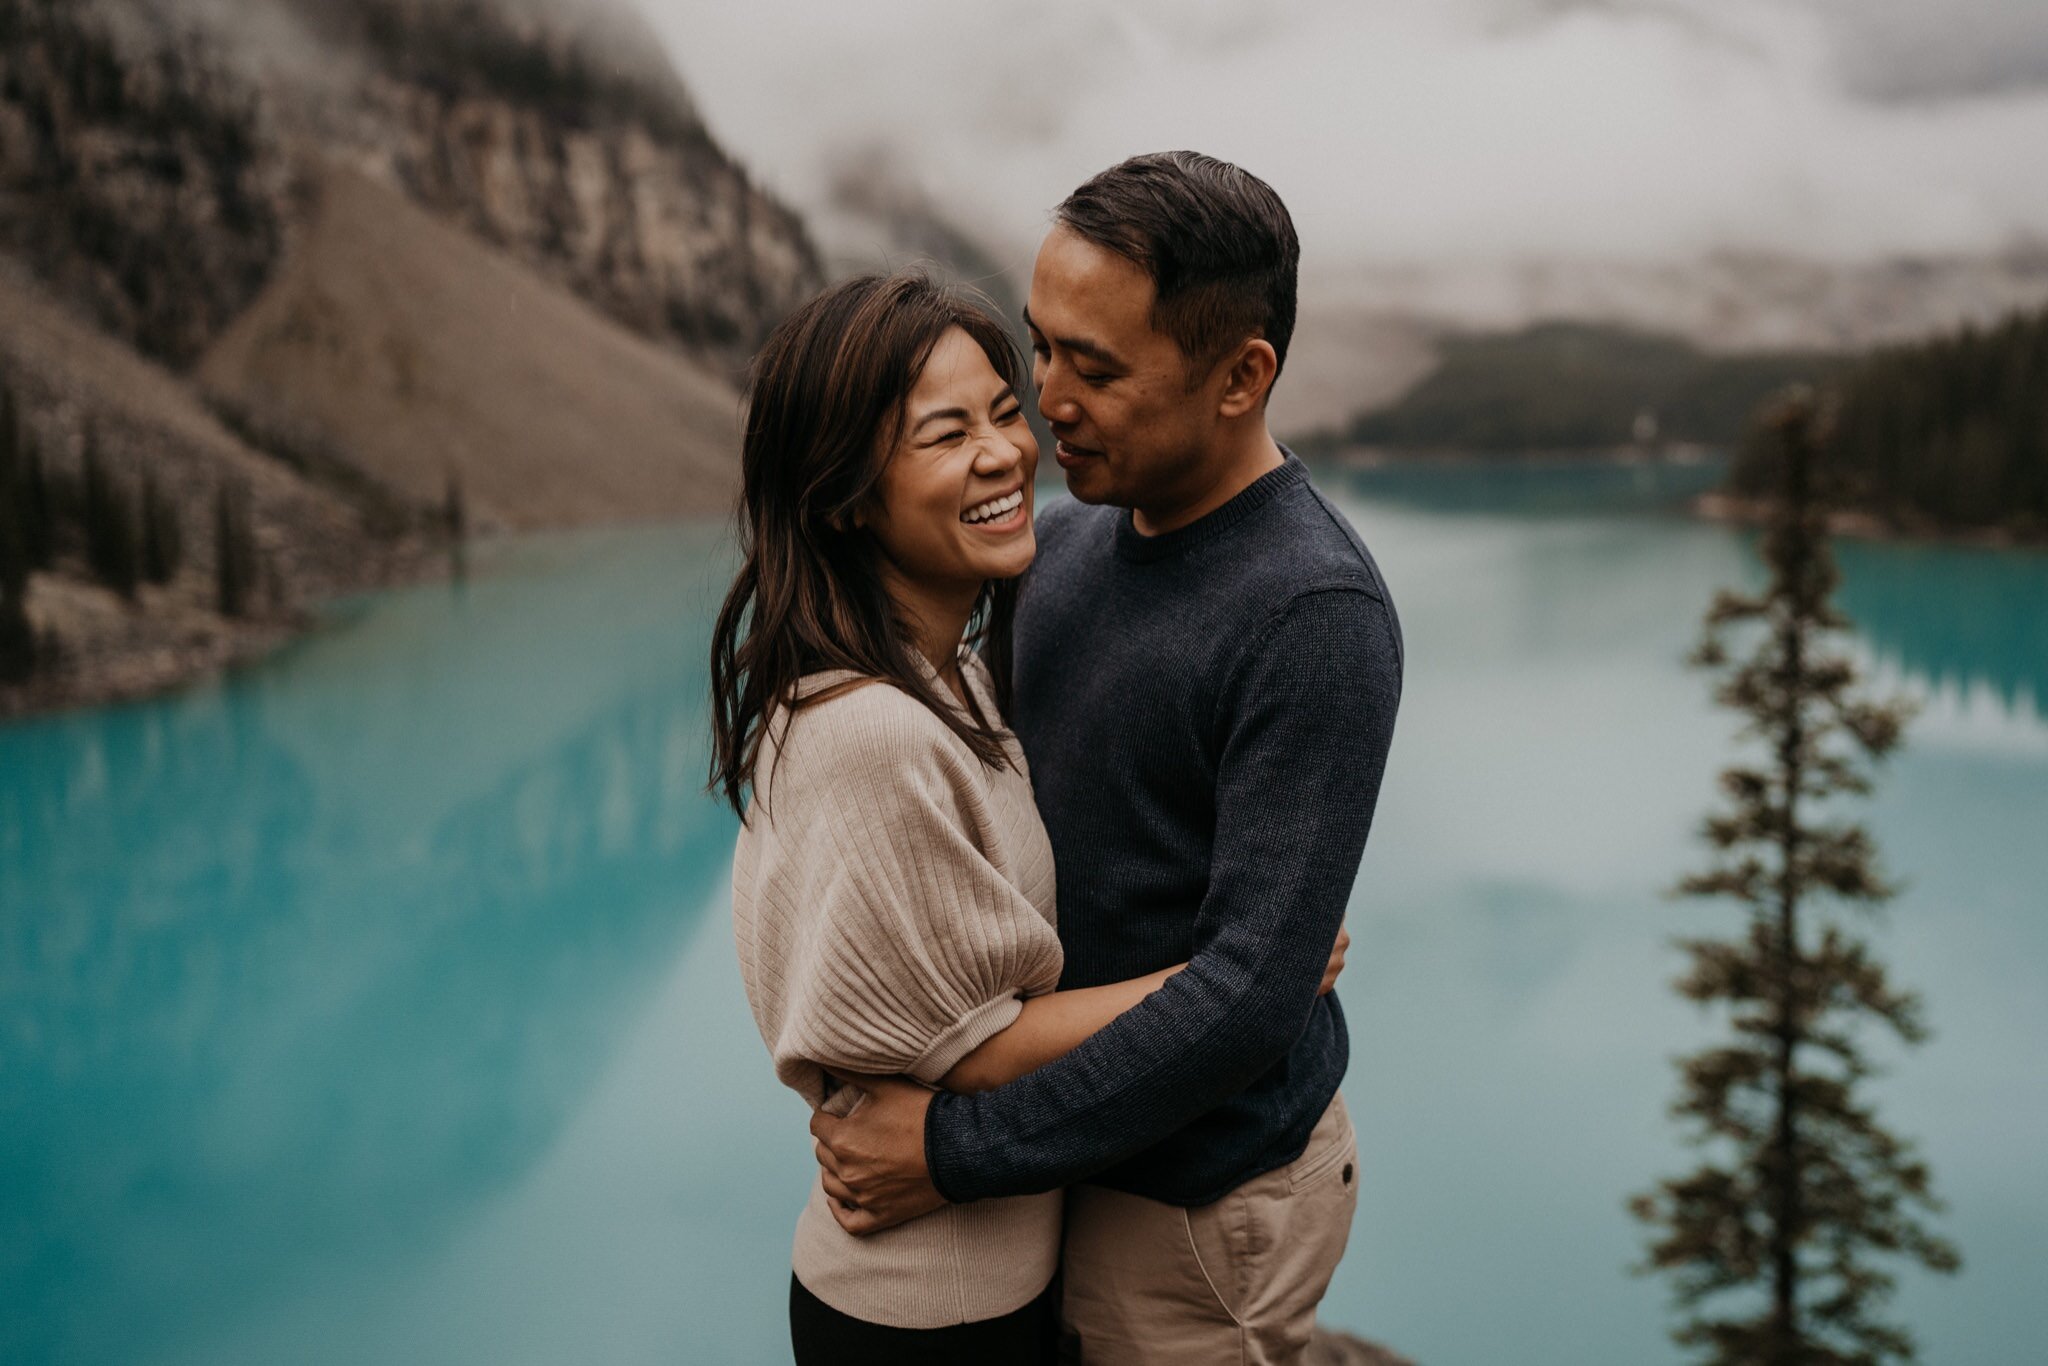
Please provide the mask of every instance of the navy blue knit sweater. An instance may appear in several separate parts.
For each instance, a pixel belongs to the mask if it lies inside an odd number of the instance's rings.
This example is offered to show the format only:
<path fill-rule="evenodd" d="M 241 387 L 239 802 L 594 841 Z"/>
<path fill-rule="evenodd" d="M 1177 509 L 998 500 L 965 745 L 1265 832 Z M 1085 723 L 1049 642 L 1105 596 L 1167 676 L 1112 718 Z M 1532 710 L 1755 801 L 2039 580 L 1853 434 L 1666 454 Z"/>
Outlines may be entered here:
<path fill-rule="evenodd" d="M 938 1189 L 954 1201 L 1048 1190 L 1084 1179 L 1177 1205 L 1202 1205 L 1298 1156 L 1346 1070 L 1349 1043 L 1336 997 L 1315 995 L 1357 872 L 1388 755 L 1403 674 L 1400 628 L 1382 577 L 1363 544 L 1290 452 L 1285 462 L 1197 523 L 1154 538 L 1137 533 L 1126 510 L 1058 502 L 1038 520 L 1039 555 L 1022 588 L 1017 623 L 1014 717 L 1055 856 L 1065 989 L 1103 984 L 1188 961 L 1191 967 L 1064 1058 L 987 1094 L 935 1096 L 926 1124 L 927 1157 Z"/>

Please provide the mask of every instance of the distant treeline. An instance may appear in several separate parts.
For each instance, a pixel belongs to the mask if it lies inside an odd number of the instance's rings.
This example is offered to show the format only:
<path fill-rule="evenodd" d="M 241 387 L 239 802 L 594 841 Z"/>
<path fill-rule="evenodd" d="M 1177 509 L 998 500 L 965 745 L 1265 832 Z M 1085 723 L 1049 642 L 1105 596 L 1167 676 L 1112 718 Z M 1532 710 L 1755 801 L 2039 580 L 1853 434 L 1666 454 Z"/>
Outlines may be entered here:
<path fill-rule="evenodd" d="M 1844 366 L 1843 357 L 1819 352 L 1712 354 L 1674 337 L 1597 324 L 1550 321 L 1509 334 L 1456 336 L 1444 341 L 1440 367 L 1393 406 L 1355 417 L 1345 429 L 1303 442 L 1311 448 L 1350 445 L 1495 454 L 1595 450 L 1649 442 L 1681 442 L 1728 446 L 1740 440 L 1750 414 L 1766 395 L 1793 380 L 1823 381 Z"/>
<path fill-rule="evenodd" d="M 1850 503 L 1908 528 L 1945 529 L 2005 528 L 2028 538 L 2048 537 L 2048 309 L 2014 316 L 1989 330 L 1970 328 L 1928 341 L 1876 351 L 1837 380 L 1838 407 L 1827 455 Z M 1730 488 L 1753 496 L 1769 488 L 1766 445 L 1751 441 L 1740 449 L 1730 471 Z"/>
<path fill-rule="evenodd" d="M 32 574 L 67 568 L 102 584 L 134 603 L 143 584 L 166 585 L 179 575 L 186 562 L 186 537 L 176 507 L 149 464 L 142 464 L 138 482 L 117 471 L 104 454 L 96 428 L 87 425 L 79 464 L 75 472 L 49 462 L 38 434 L 19 409 L 9 384 L 0 376 L 0 683 L 15 683 L 55 664 L 61 645 L 52 628 L 35 629 L 26 608 Z M 255 591 L 267 571 L 257 545 L 248 491 L 235 482 L 218 485 L 213 512 L 214 603 L 224 617 L 247 617 L 256 611 Z M 279 594 L 273 577 L 269 589 L 273 606 Z"/>

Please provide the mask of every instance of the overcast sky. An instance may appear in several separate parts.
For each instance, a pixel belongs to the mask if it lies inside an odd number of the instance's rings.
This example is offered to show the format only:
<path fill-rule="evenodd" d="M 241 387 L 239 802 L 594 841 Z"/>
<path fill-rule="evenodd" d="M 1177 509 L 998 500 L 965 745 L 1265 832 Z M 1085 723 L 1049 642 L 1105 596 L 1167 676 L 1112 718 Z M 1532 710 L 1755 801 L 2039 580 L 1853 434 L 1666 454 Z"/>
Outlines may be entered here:
<path fill-rule="evenodd" d="M 1679 261 L 1716 247 L 1759 248 L 1851 261 L 1904 253 L 1977 252 L 2048 240 L 2048 0 L 1168 0 L 1037 0 L 1025 7 L 956 0 L 639 0 L 662 33 L 718 136 L 768 184 L 805 209 L 819 209 L 834 158 L 882 145 L 962 224 L 1013 250 L 1034 244 L 1051 205 L 1086 175 L 1132 152 L 1187 145 L 1235 160 L 1271 181 L 1294 211 L 1308 262 L 1501 260 L 1564 255 Z"/>

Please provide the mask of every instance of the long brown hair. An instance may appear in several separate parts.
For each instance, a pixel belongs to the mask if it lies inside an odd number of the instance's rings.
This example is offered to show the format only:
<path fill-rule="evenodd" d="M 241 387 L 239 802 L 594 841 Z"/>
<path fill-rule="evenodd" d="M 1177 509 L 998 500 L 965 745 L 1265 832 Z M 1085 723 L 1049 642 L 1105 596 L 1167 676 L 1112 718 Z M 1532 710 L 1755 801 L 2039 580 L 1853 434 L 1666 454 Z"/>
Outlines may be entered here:
<path fill-rule="evenodd" d="M 798 678 L 822 670 L 847 670 L 892 684 L 924 704 L 991 768 L 1009 763 L 995 718 L 968 720 L 938 694 L 916 662 L 916 647 L 883 583 L 879 545 L 870 532 L 853 525 L 852 512 L 872 496 L 901 433 L 906 402 L 938 340 L 956 326 L 977 342 L 998 374 L 1022 395 L 1023 368 L 1015 342 L 985 307 L 920 272 L 860 276 L 829 288 L 787 317 L 755 357 L 748 380 L 738 532 L 742 562 L 714 629 L 711 662 L 713 753 L 710 783 L 744 818 L 769 717 L 780 707 L 789 715 L 823 697 L 797 698 Z M 995 681 L 998 707 L 1008 713 L 1015 580 L 990 580 L 977 599 L 970 633 Z"/>

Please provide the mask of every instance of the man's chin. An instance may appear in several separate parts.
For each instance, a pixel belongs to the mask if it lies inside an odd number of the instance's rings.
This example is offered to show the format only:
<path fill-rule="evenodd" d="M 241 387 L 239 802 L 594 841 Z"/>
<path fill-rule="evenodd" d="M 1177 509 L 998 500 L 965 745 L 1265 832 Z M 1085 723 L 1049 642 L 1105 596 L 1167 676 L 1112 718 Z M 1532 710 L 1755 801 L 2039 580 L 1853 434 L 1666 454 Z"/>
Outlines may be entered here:
<path fill-rule="evenodd" d="M 1062 472 L 1068 492 L 1077 502 L 1092 505 L 1114 503 L 1113 486 L 1106 473 L 1091 461 L 1087 464 L 1065 467 Z"/>

